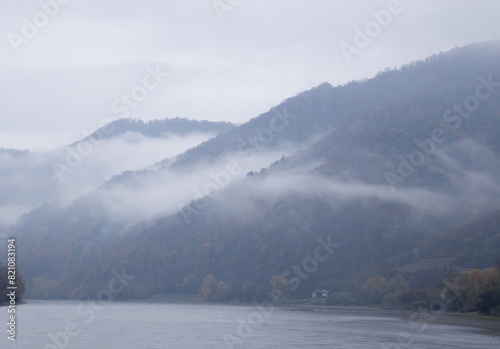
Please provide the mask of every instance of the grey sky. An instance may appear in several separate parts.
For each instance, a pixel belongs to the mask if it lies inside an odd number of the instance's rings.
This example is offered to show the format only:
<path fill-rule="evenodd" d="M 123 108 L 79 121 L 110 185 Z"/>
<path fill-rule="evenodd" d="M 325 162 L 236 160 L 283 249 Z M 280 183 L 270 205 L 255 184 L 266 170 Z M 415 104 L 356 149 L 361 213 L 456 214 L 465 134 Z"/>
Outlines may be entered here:
<path fill-rule="evenodd" d="M 374 20 L 371 12 L 389 8 L 390 0 L 351 1 L 315 0 L 220 0 L 233 10 L 224 13 L 222 22 L 213 5 L 214 0 L 67 0 L 31 40 L 18 45 L 19 53 L 14 51 L 11 32 L 22 37 L 23 16 L 32 21 L 41 10 L 39 2 L 31 0 L 5 0 L 0 3 L 0 147 L 9 147 L 45 150 L 60 146 L 82 137 L 84 132 L 97 128 L 104 119 L 113 120 L 124 116 L 124 112 L 113 112 L 112 106 L 116 99 L 141 85 L 152 68 L 170 73 L 134 108 L 129 108 L 129 117 L 145 119 L 173 117 L 244 122 L 278 104 L 284 99 L 326 81 L 334 85 L 372 76 L 386 67 L 399 66 L 435 53 L 473 42 L 498 39 L 500 2 L 496 0 L 400 0 L 400 10 L 371 40 L 369 45 L 351 56 L 352 62 L 348 63 L 339 46 L 343 42 L 353 45 L 356 27 L 363 29 L 368 22 Z M 48 4 L 58 0 L 40 0 Z M 38 21 L 44 21 L 43 15 L 38 14 Z M 149 87 L 155 81 L 148 78 Z"/>

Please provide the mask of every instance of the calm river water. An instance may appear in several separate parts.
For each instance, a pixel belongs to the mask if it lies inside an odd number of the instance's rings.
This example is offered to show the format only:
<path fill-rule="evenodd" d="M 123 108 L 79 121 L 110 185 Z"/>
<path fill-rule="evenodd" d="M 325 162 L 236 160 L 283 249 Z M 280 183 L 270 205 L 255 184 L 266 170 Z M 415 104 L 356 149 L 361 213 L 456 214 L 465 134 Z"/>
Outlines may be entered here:
<path fill-rule="evenodd" d="M 394 317 L 377 315 L 372 312 L 351 310 L 317 311 L 291 311 L 280 308 L 257 308 L 253 306 L 147 303 L 113 303 L 100 306 L 94 303 L 55 301 L 30 301 L 18 308 L 16 342 L 7 340 L 7 308 L 0 307 L 0 318 L 4 324 L 0 340 L 0 348 L 37 349 L 70 348 L 74 349 L 181 348 L 277 348 L 328 348 L 371 349 L 386 348 L 390 349 L 411 348 L 427 349 L 459 348 L 500 349 L 500 338 L 472 333 L 469 329 L 435 324 L 428 324 L 425 328 Z"/>

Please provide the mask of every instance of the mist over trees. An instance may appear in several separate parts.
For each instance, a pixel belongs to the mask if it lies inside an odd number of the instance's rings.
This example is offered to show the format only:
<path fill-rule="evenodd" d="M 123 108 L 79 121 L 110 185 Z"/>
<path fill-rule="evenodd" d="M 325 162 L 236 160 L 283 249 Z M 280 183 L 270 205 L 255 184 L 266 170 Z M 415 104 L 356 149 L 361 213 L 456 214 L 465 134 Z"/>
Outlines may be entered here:
<path fill-rule="evenodd" d="M 241 126 L 222 124 L 218 135 L 176 156 L 161 161 L 151 168 L 122 172 L 94 190 L 66 204 L 49 203 L 31 211 L 10 228 L 9 235 L 23 237 L 24 262 L 21 271 L 26 278 L 27 296 L 35 298 L 83 299 L 94 296 L 113 270 L 126 270 L 136 278 L 116 298 L 128 299 L 170 294 L 196 294 L 208 301 L 267 300 L 275 289 L 290 301 L 310 300 L 315 290 L 329 290 L 325 303 L 417 307 L 436 299 L 452 299 L 443 282 L 460 285 L 462 292 L 446 305 L 451 310 L 500 314 L 498 299 L 499 272 L 495 264 L 500 254 L 500 185 L 497 180 L 500 167 L 500 43 L 490 42 L 461 47 L 397 69 L 388 69 L 371 79 L 334 87 L 326 83 L 292 97 Z M 162 122 L 145 123 L 125 120 L 115 123 L 115 134 L 122 134 L 131 123 L 153 138 Z M 191 130 L 210 131 L 212 126 L 176 118 L 179 133 Z M 320 240 L 339 244 L 324 260 L 315 257 Z M 228 164 L 241 170 L 239 175 L 229 175 Z"/>

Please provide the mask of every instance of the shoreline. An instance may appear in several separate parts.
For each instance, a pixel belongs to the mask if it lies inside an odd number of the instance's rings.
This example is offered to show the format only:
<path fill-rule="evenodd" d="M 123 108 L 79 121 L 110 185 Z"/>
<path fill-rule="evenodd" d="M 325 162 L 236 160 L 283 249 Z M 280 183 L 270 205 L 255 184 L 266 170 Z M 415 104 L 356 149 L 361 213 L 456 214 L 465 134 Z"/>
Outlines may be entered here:
<path fill-rule="evenodd" d="M 444 312 L 436 315 L 430 323 L 460 327 L 464 327 L 473 332 L 496 337 L 500 337 L 500 318 L 482 316 L 475 313 Z M 276 307 L 284 311 L 344 311 L 369 313 L 371 312 L 378 315 L 396 317 L 403 319 L 410 322 L 410 317 L 414 312 L 413 310 L 401 309 L 387 309 L 378 307 L 366 306 L 352 306 L 330 305 L 299 303 L 290 303 L 286 304 L 277 304 Z M 167 295 L 165 296 L 154 296 L 145 300 L 146 302 L 204 304 L 229 305 L 241 305 L 252 306 L 254 303 L 236 302 L 206 302 L 198 295 L 191 295 L 187 298 L 186 295 Z"/>
<path fill-rule="evenodd" d="M 494 337 L 500 337 L 500 318 L 496 318 L 477 315 L 476 313 L 445 312 L 435 316 L 435 320 L 430 323 L 432 323 L 460 327 L 465 327 L 473 330 L 473 332 Z M 403 318 L 409 321 L 410 314 L 404 314 Z"/>
<path fill-rule="evenodd" d="M 475 333 L 496 337 L 500 337 L 500 318 L 482 316 L 475 313 L 444 312 L 434 316 L 433 321 L 428 321 L 429 324 L 436 324 L 453 326 L 458 327 L 464 327 Z M 403 309 L 388 309 L 364 306 L 342 306 L 336 305 L 332 306 L 326 305 L 298 304 L 284 304 L 279 307 L 286 311 L 346 311 L 353 312 L 357 311 L 367 313 L 373 313 L 378 315 L 396 317 L 403 319 L 410 322 L 410 317 L 415 311 Z"/>

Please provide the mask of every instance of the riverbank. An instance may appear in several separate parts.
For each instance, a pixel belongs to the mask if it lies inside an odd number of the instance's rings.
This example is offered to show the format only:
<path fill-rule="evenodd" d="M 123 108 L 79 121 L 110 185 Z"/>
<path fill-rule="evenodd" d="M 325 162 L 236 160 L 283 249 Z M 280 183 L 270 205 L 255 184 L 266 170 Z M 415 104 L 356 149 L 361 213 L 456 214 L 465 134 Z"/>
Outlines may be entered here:
<path fill-rule="evenodd" d="M 500 318 L 490 317 L 486 316 L 482 316 L 475 313 L 466 313 L 450 312 L 446 312 L 435 316 L 433 323 L 447 325 L 472 328 L 477 329 L 473 332 L 475 332 L 496 337 L 500 337 Z M 405 315 L 404 318 L 408 321 L 411 314 Z"/>
<path fill-rule="evenodd" d="M 438 324 L 462 327 L 466 327 L 474 332 L 495 337 L 500 337 L 500 318 L 479 315 L 474 313 L 443 312 L 428 319 L 428 323 Z M 401 309 L 386 309 L 374 307 L 360 306 L 337 306 L 298 304 L 286 304 L 281 306 L 282 310 L 289 311 L 344 311 L 376 314 L 380 316 L 384 316 L 399 317 L 409 322 L 414 311 Z"/>
<path fill-rule="evenodd" d="M 500 337 L 500 318 L 484 316 L 473 313 L 443 312 L 429 319 L 429 323 L 471 328 L 476 332 L 497 337 Z M 344 311 L 366 313 L 372 313 L 381 316 L 399 317 L 409 322 L 414 311 L 401 309 L 386 309 L 378 307 L 362 306 L 348 306 L 313 304 L 305 302 L 293 302 L 286 304 L 276 306 L 285 311 Z M 204 304 L 212 303 L 204 301 L 201 295 L 196 295 L 174 294 L 172 295 L 162 295 L 154 296 L 140 302 L 177 303 Z M 252 305 L 252 303 L 234 301 L 232 302 L 215 302 L 212 304 L 239 305 Z"/>

